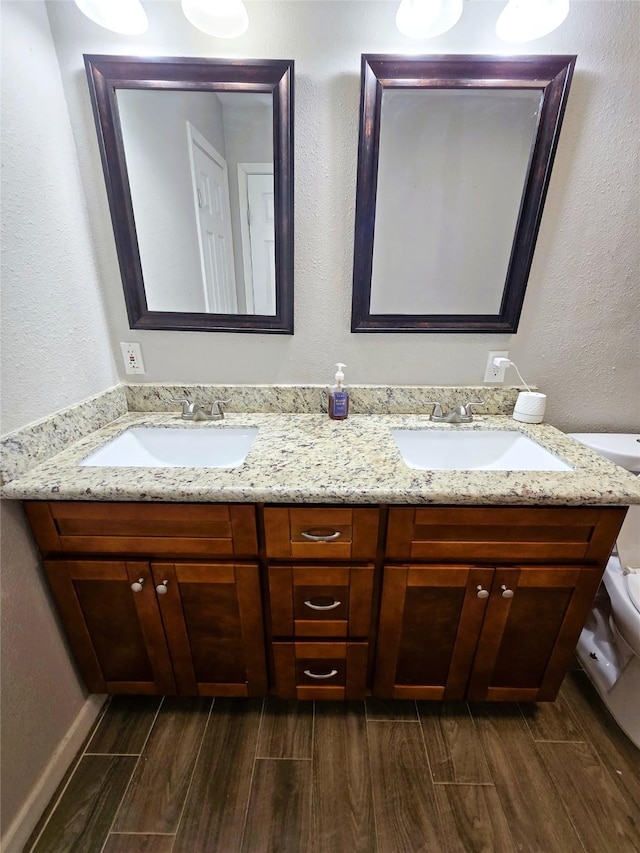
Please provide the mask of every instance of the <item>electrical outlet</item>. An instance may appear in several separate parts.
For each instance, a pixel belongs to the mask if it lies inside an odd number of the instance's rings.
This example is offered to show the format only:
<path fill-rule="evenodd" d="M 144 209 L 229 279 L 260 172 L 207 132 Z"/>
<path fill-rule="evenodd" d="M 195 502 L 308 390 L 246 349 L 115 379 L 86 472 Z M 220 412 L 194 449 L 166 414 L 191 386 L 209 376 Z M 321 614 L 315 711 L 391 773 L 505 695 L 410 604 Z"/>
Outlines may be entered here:
<path fill-rule="evenodd" d="M 491 351 L 488 355 L 484 378 L 484 383 L 504 383 L 506 367 L 505 366 L 497 367 L 493 364 L 493 358 L 500 357 L 509 358 L 509 351 Z"/>
<path fill-rule="evenodd" d="M 122 342 L 120 343 L 125 369 L 127 374 L 144 374 L 145 370 L 144 363 L 142 358 L 141 347 L 139 343 L 132 342 L 128 343 Z"/>

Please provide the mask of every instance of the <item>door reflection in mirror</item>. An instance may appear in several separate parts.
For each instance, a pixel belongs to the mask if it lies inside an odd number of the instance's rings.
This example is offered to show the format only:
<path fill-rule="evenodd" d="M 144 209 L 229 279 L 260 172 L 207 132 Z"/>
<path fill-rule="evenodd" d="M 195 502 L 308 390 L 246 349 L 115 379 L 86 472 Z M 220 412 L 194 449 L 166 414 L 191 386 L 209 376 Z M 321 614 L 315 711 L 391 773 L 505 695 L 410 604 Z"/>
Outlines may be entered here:
<path fill-rule="evenodd" d="M 201 92 L 136 90 L 117 89 L 117 101 L 148 308 L 152 311 L 228 314 L 237 315 L 275 315 L 274 195 L 273 172 L 273 115 L 271 95 L 263 93 Z M 254 176 L 263 183 L 258 191 L 251 193 Z"/>

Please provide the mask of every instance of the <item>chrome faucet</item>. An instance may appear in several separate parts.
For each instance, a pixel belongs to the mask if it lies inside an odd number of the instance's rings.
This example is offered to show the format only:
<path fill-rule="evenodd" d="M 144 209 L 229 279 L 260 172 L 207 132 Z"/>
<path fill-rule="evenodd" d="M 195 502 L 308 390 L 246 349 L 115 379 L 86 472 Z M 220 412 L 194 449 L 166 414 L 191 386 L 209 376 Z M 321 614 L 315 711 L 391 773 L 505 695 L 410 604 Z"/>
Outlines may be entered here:
<path fill-rule="evenodd" d="M 438 423 L 468 423 L 473 421 L 472 406 L 482 406 L 482 403 L 475 401 L 471 401 L 467 403 L 453 408 L 447 413 L 443 413 L 442 405 L 438 402 L 431 402 L 433 409 L 430 415 L 430 421 Z"/>
<path fill-rule="evenodd" d="M 204 421 L 218 421 L 224 419 L 224 412 L 220 406 L 229 402 L 229 400 L 213 400 L 209 412 L 205 407 L 200 404 L 192 402 L 184 398 L 175 399 L 173 397 L 170 402 L 182 404 L 182 412 L 181 416 L 183 420 Z"/>

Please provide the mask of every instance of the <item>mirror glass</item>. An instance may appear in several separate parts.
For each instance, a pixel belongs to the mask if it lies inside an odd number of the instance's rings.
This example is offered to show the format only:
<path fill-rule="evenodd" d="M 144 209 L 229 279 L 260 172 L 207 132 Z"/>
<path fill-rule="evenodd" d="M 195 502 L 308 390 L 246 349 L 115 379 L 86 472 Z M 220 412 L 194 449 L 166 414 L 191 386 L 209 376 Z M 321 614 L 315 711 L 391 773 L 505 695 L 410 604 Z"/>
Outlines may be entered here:
<path fill-rule="evenodd" d="M 491 57 L 407 57 L 363 56 L 362 92 L 354 267 L 352 331 L 516 331 L 573 63 L 573 57 L 525 57 L 514 60 Z"/>
<path fill-rule="evenodd" d="M 233 60 L 93 56 L 85 59 L 130 327 L 151 329 L 293 333 L 293 63 L 285 60 Z"/>
<path fill-rule="evenodd" d="M 151 311 L 275 315 L 274 189 L 273 178 L 273 113 L 270 95 L 256 93 L 175 92 L 121 89 L 116 94 L 147 304 Z"/>
<path fill-rule="evenodd" d="M 371 290 L 371 312 L 375 314 L 498 314 L 539 112 L 542 93 L 538 90 L 515 90 L 470 92 L 465 90 L 414 90 L 392 89 L 382 93 L 379 159 Z"/>

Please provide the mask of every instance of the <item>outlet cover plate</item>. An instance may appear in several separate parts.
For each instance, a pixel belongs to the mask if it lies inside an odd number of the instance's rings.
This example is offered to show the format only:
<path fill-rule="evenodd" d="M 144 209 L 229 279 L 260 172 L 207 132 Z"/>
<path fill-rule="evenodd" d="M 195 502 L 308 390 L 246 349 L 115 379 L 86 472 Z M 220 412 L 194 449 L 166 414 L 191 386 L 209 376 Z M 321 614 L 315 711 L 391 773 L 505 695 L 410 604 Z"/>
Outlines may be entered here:
<path fill-rule="evenodd" d="M 498 368 L 493 365 L 493 358 L 500 357 L 509 358 L 509 351 L 490 351 L 488 357 L 485 370 L 484 381 L 486 383 L 503 383 L 505 379 L 506 366 Z"/>
<path fill-rule="evenodd" d="M 145 370 L 144 363 L 142 358 L 141 347 L 139 343 L 131 342 L 122 342 L 120 343 L 125 369 L 127 374 L 144 374 Z"/>

